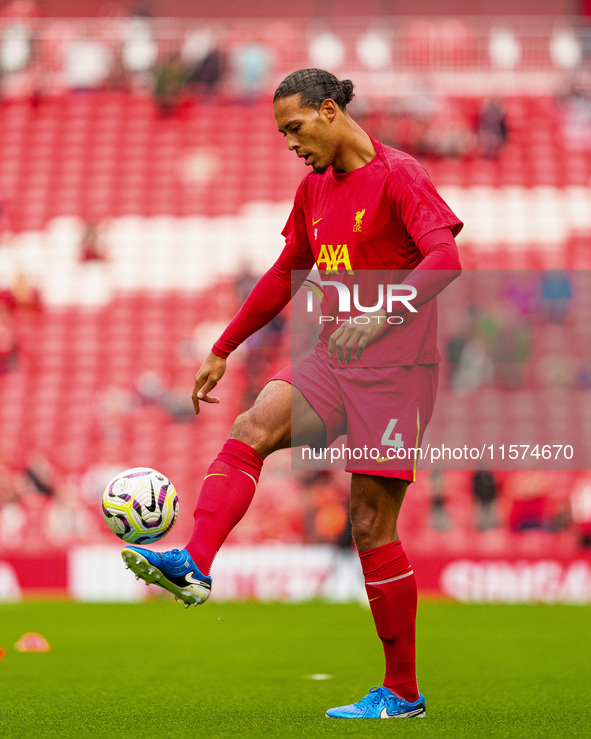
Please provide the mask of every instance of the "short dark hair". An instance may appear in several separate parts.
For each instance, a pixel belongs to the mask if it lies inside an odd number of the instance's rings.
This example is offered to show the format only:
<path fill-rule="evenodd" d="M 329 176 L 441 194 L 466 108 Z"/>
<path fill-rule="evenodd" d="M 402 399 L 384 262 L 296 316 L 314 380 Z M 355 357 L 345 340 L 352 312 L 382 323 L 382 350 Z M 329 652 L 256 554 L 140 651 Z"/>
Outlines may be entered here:
<path fill-rule="evenodd" d="M 331 73 L 320 69 L 310 68 L 297 70 L 286 77 L 277 88 L 274 94 L 273 103 L 280 99 L 300 94 L 300 106 L 314 108 L 318 111 L 325 99 L 332 99 L 343 111 L 354 96 L 354 86 L 351 80 L 339 80 Z"/>

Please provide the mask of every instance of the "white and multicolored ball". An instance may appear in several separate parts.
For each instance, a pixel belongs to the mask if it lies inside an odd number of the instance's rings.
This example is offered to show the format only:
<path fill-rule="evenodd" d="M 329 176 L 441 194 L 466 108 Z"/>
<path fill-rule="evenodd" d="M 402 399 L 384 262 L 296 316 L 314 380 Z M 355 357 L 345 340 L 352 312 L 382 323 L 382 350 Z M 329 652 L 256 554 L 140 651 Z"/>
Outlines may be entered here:
<path fill-rule="evenodd" d="M 165 475 L 151 468 L 139 467 L 125 470 L 114 477 L 107 486 L 103 496 L 102 509 L 107 525 L 118 537 L 128 543 L 143 544 L 155 542 L 165 536 L 175 524 L 179 509 L 178 497 L 173 484 Z"/>

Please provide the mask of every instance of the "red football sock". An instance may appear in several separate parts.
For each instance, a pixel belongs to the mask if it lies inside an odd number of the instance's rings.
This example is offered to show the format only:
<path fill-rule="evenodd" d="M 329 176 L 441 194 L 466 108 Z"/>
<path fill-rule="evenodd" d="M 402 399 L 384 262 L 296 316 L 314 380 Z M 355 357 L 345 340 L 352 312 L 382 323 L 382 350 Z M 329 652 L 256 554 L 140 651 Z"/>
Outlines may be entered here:
<path fill-rule="evenodd" d="M 255 449 L 241 441 L 230 439 L 225 444 L 217 458 L 209 467 L 202 486 L 194 513 L 194 525 L 192 534 L 186 548 L 202 573 L 208 575 L 215 555 L 231 531 L 243 517 L 253 499 L 263 462 L 262 458 Z"/>
<path fill-rule="evenodd" d="M 416 701 L 419 696 L 416 677 L 415 650 L 415 635 L 417 600 L 417 589 L 413 570 L 399 540 L 376 548 L 359 553 L 365 580 L 365 585 L 378 635 L 383 643 L 386 667 L 384 686 L 406 701 Z"/>

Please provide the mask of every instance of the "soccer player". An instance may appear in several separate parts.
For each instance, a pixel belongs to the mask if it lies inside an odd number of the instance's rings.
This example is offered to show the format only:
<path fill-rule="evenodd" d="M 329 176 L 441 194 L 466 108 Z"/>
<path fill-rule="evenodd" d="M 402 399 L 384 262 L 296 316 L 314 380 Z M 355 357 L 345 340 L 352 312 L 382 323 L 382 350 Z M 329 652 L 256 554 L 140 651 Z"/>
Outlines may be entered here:
<path fill-rule="evenodd" d="M 247 337 L 270 321 L 291 300 L 293 272 L 308 273 L 315 263 L 334 281 L 351 286 L 364 270 L 406 270 L 405 283 L 415 288 L 414 306 L 423 310 L 408 315 L 410 328 L 387 323 L 392 316 L 385 308 L 366 310 L 364 321 L 324 322 L 317 348 L 293 368 L 286 368 L 268 382 L 252 407 L 236 419 L 227 442 L 208 470 L 195 508 L 193 533 L 184 550 L 158 553 L 130 545 L 121 552 L 124 560 L 137 576 L 172 591 L 186 606 L 206 601 L 211 589 L 210 568 L 215 554 L 251 504 L 265 457 L 277 449 L 303 445 L 326 447 L 346 430 L 349 446 L 370 445 L 390 449 L 394 424 L 397 438 L 419 445 L 435 399 L 439 356 L 435 338 L 433 297 L 461 271 L 454 237 L 463 225 L 437 193 L 425 170 L 411 157 L 371 138 L 350 116 L 346 107 L 353 97 L 353 83 L 319 69 L 302 69 L 286 77 L 274 94 L 274 118 L 288 145 L 312 170 L 298 188 L 292 213 L 284 230 L 286 245 L 274 266 L 261 278 L 217 342 L 196 375 L 192 401 L 197 414 L 201 403 L 218 403 L 211 393 L 224 374 L 227 356 Z M 399 539 L 396 522 L 408 485 L 414 478 L 414 468 L 385 468 L 378 459 L 371 468 L 351 470 L 351 517 L 354 542 L 358 551 L 376 631 L 383 644 L 386 668 L 384 682 L 357 703 L 327 710 L 327 716 L 342 718 L 380 718 L 425 716 L 425 698 L 418 691 L 415 668 L 415 630 L 417 590 L 412 568 Z M 337 290 L 326 290 L 328 305 L 323 313 L 334 316 Z"/>

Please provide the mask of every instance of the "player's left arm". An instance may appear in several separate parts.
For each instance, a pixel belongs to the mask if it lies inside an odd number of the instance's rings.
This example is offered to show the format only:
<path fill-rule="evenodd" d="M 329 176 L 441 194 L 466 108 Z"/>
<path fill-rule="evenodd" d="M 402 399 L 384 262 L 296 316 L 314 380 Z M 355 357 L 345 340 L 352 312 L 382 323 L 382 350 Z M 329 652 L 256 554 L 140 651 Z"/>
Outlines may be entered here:
<path fill-rule="evenodd" d="M 412 303 L 414 307 L 418 308 L 431 300 L 461 274 L 461 266 L 457 247 L 451 228 L 438 228 L 424 235 L 417 245 L 424 258 L 403 282 L 416 288 L 417 294 Z M 368 323 L 344 323 L 331 334 L 328 350 L 330 356 L 336 356 L 340 363 L 350 363 L 353 357 L 357 360 L 361 357 L 368 343 L 378 335 L 387 325 L 388 314 L 383 308 L 378 311 L 364 314 L 368 317 Z"/>
<path fill-rule="evenodd" d="M 451 228 L 439 228 L 425 234 L 418 242 L 417 246 L 423 257 L 421 261 L 402 283 L 416 287 L 417 295 L 412 301 L 413 306 L 417 308 L 430 301 L 459 276 L 462 270 L 457 246 Z"/>
<path fill-rule="evenodd" d="M 391 174 L 389 186 L 392 206 L 422 255 L 422 259 L 404 280 L 405 284 L 411 285 L 417 289 L 417 295 L 411 302 L 416 309 L 431 300 L 461 274 L 461 266 L 454 236 L 458 234 L 463 225 L 439 195 L 424 168 L 415 160 L 410 159 Z M 366 314 L 369 318 L 367 323 L 344 323 L 331 334 L 328 350 L 330 356 L 337 356 L 339 363 L 348 363 L 354 358 L 359 360 L 368 343 L 378 335 L 387 325 L 388 312 L 381 310 Z"/>
<path fill-rule="evenodd" d="M 417 295 L 411 302 L 416 309 L 431 300 L 461 274 L 461 266 L 455 238 L 464 225 L 439 194 L 424 167 L 414 159 L 407 157 L 393 170 L 389 179 L 389 193 L 393 210 L 397 214 L 421 255 L 422 259 L 403 281 L 417 289 Z"/>

